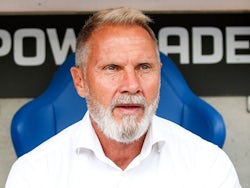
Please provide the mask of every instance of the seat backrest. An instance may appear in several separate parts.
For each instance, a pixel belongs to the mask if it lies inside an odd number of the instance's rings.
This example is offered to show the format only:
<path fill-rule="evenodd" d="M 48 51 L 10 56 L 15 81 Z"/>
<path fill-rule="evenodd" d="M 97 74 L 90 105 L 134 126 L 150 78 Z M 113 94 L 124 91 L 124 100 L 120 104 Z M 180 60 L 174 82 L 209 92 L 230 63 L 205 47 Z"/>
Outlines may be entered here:
<path fill-rule="evenodd" d="M 33 149 L 44 141 L 53 136 L 68 126 L 80 120 L 83 116 L 87 109 L 85 99 L 79 97 L 74 87 L 69 68 L 75 65 L 75 58 L 73 53 L 67 59 L 58 69 L 52 79 L 50 84 L 46 90 L 38 97 L 26 104 L 20 109 L 16 113 L 13 118 L 11 126 L 11 134 L 14 148 L 18 157 Z M 225 138 L 225 127 L 224 122 L 221 116 L 214 108 L 198 97 L 191 91 L 183 77 L 173 62 L 165 55 L 161 53 L 162 68 L 161 75 L 161 89 L 159 106 L 157 110 L 157 115 L 173 121 L 203 138 L 221 147 L 223 146 Z"/>

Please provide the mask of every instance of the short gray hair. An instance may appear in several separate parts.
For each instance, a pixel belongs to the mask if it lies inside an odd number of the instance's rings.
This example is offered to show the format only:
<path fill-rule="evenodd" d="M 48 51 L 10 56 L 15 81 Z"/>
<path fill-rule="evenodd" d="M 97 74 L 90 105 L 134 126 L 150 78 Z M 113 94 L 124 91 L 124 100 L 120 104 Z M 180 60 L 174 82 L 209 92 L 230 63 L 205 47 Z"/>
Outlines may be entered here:
<path fill-rule="evenodd" d="M 88 19 L 78 35 L 76 43 L 76 65 L 78 66 L 83 65 L 84 70 L 85 69 L 90 49 L 88 45 L 88 42 L 93 32 L 94 31 L 102 26 L 107 24 L 112 25 L 137 25 L 144 28 L 149 34 L 154 42 L 155 42 L 157 52 L 158 54 L 157 40 L 154 33 L 148 24 L 152 22 L 151 18 L 147 16 L 140 11 L 135 9 L 122 7 L 123 8 L 107 9 L 95 13 L 93 16 Z"/>

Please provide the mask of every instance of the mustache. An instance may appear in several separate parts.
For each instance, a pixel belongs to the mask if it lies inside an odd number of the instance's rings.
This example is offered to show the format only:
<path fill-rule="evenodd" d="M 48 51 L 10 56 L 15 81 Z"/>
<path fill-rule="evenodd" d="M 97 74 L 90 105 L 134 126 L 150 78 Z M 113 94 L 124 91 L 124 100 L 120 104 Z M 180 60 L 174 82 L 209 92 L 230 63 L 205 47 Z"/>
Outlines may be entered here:
<path fill-rule="evenodd" d="M 140 95 L 135 95 L 123 94 L 118 96 L 113 99 L 111 104 L 111 108 L 112 110 L 115 106 L 123 104 L 133 104 L 140 105 L 144 107 L 146 107 L 146 101 L 144 97 Z"/>

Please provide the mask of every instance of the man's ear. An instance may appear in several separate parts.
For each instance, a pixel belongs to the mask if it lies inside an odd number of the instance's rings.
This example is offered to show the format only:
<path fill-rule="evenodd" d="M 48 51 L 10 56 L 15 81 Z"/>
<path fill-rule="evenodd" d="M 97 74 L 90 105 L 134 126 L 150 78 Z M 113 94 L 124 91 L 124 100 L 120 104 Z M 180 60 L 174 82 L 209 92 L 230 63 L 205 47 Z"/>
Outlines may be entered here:
<path fill-rule="evenodd" d="M 74 84 L 75 87 L 79 96 L 84 97 L 85 97 L 85 93 L 84 80 L 82 71 L 80 67 L 73 67 L 70 69 L 71 73 L 71 74 Z"/>

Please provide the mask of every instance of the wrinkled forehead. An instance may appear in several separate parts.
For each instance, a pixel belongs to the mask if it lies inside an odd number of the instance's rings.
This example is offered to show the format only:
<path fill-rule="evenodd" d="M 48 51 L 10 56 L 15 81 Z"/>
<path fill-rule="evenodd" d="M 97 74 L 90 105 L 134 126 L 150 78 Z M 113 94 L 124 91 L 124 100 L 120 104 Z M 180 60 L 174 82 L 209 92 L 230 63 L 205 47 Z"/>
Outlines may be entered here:
<path fill-rule="evenodd" d="M 99 49 L 105 50 L 107 47 L 111 49 L 112 48 L 116 51 L 132 48 L 130 50 L 134 49 L 138 46 L 139 49 L 143 48 L 149 50 L 148 53 L 152 51 L 153 53 L 157 53 L 158 55 L 158 50 L 157 45 L 148 32 L 142 27 L 135 25 L 106 25 L 101 27 L 93 33 L 89 41 L 89 46 L 93 52 L 94 53 L 96 53 L 96 50 Z"/>

